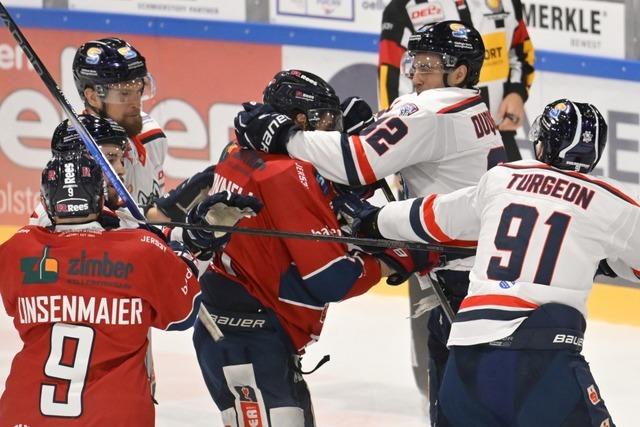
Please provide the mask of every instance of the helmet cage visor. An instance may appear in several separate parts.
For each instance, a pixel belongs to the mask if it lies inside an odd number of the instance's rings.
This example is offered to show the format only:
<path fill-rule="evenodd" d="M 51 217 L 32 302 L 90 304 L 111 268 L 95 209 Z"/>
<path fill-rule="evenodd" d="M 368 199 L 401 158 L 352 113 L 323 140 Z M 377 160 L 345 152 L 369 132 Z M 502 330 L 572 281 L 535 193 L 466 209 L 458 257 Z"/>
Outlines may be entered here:
<path fill-rule="evenodd" d="M 310 126 L 313 130 L 324 131 L 342 131 L 343 127 L 343 118 L 340 110 L 329 108 L 315 108 L 307 111 L 306 115 Z"/>
<path fill-rule="evenodd" d="M 441 73 L 445 74 L 454 70 L 459 60 L 454 56 L 445 53 L 421 51 L 407 51 L 403 56 L 401 63 L 401 73 L 410 79 L 416 74 L 430 74 Z M 426 53 L 430 55 L 423 55 Z"/>
<path fill-rule="evenodd" d="M 156 81 L 149 72 L 143 77 L 137 78 L 128 81 L 108 84 L 98 84 L 94 86 L 95 90 L 105 103 L 114 104 L 137 104 L 154 98 L 156 93 Z"/>

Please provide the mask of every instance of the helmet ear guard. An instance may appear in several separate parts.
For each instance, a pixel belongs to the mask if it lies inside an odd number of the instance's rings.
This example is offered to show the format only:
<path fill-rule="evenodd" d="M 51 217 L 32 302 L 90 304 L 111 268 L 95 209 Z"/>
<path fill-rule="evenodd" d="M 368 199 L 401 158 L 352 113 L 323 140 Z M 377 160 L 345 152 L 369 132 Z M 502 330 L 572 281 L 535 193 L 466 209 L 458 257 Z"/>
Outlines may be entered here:
<path fill-rule="evenodd" d="M 560 169 L 588 173 L 592 171 L 599 161 L 606 145 L 608 128 L 605 120 L 596 107 L 591 104 L 574 102 L 567 99 L 559 99 L 547 105 L 542 114 L 534 120 L 529 133 L 529 139 L 533 143 L 536 159 L 540 161 Z"/>

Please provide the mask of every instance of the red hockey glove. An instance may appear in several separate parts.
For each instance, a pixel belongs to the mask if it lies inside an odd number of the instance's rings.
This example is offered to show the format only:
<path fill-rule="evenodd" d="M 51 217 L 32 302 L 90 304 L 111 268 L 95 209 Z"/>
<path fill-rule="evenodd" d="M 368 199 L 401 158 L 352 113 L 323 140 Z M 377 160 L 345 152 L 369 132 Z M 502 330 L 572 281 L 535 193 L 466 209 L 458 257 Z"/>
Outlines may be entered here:
<path fill-rule="evenodd" d="M 400 285 L 408 279 L 413 273 L 426 274 L 439 265 L 440 265 L 440 254 L 436 252 L 411 250 L 398 248 L 394 249 L 388 249 L 383 252 L 374 254 L 378 258 L 396 272 L 387 278 L 387 284 L 394 286 Z"/>

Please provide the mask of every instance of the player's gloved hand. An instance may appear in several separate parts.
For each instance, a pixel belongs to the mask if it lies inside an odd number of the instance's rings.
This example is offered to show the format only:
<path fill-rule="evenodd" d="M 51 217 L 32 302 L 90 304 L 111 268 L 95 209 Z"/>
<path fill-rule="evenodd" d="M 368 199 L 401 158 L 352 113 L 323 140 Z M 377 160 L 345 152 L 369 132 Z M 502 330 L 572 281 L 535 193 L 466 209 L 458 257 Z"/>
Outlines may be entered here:
<path fill-rule="evenodd" d="M 602 259 L 599 263 L 599 264 L 595 273 L 594 277 L 599 275 L 603 275 L 605 276 L 614 278 L 618 276 L 609 265 L 606 260 L 607 259 Z"/>
<path fill-rule="evenodd" d="M 409 250 L 410 249 L 387 249 L 383 252 L 373 254 L 389 267 L 395 271 L 395 273 L 387 277 L 386 283 L 393 286 L 400 285 L 408 279 L 413 273 L 426 274 L 441 263 L 440 257 L 437 252 Z"/>
<path fill-rule="evenodd" d="M 184 221 L 189 211 L 206 197 L 213 183 L 215 166 L 211 166 L 200 172 L 194 175 L 188 179 L 182 182 L 174 189 L 154 200 L 154 206 L 172 221 L 180 222 Z"/>
<path fill-rule="evenodd" d="M 287 154 L 287 150 L 286 145 L 289 139 L 289 130 L 294 126 L 294 122 L 286 115 L 278 113 L 269 105 L 255 103 L 242 103 L 244 111 L 239 112 L 234 120 L 235 131 L 238 142 L 242 147 L 274 154 Z"/>
<path fill-rule="evenodd" d="M 190 210 L 187 216 L 187 223 L 197 225 L 211 225 L 234 226 L 242 218 L 255 216 L 261 209 L 263 205 L 257 198 L 238 194 L 227 191 L 223 191 L 208 197 L 194 208 Z M 199 259 L 204 260 L 210 259 L 213 253 L 229 241 L 230 235 L 226 232 L 201 229 L 193 229 L 185 228 L 183 232 L 183 240 L 185 244 Z"/>
<path fill-rule="evenodd" d="M 370 106 L 360 97 L 353 96 L 347 98 L 342 102 L 340 107 L 343 115 L 343 130 L 350 135 L 358 134 L 365 128 L 371 124 L 374 120 L 373 112 Z"/>
<path fill-rule="evenodd" d="M 375 238 L 383 238 L 377 227 L 377 216 L 380 208 L 372 205 L 365 200 L 363 200 L 355 193 L 343 187 L 337 190 L 338 196 L 332 200 L 334 212 L 342 218 L 347 224 L 351 230 L 352 235 L 358 234 L 364 237 Z"/>

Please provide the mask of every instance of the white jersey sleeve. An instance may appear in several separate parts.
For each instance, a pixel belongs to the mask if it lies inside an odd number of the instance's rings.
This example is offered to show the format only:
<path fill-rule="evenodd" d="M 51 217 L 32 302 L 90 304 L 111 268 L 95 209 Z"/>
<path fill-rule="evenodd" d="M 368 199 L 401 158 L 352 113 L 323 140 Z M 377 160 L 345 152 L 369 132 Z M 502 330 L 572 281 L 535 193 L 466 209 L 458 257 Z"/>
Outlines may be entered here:
<path fill-rule="evenodd" d="M 382 208 L 378 216 L 378 228 L 383 237 L 397 240 L 424 241 L 428 243 L 447 243 L 464 241 L 465 246 L 475 246 L 480 230 L 480 220 L 477 194 L 480 187 L 474 186 L 464 188 L 448 194 L 440 195 L 430 195 L 426 197 L 388 203 Z"/>
<path fill-rule="evenodd" d="M 406 95 L 397 99 L 388 111 L 380 112 L 376 122 L 357 135 L 351 136 L 337 132 L 296 132 L 288 143 L 289 154 L 293 157 L 311 162 L 324 177 L 336 182 L 353 185 L 370 184 L 388 175 L 401 171 L 413 189 L 431 189 L 430 185 L 440 185 L 449 191 L 474 184 L 490 166 L 492 149 L 503 149 L 500 136 L 488 111 L 477 91 L 457 88 L 441 88 Z"/>

